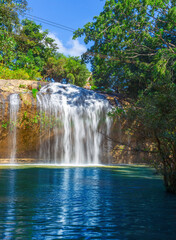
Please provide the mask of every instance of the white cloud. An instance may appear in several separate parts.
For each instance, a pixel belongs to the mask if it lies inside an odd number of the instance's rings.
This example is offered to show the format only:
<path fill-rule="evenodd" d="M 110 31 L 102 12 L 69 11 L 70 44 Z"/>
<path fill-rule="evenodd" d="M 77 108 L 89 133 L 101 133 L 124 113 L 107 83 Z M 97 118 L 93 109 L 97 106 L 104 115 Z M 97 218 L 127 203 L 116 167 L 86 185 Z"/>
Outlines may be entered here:
<path fill-rule="evenodd" d="M 72 40 L 72 39 L 66 42 L 65 46 L 60 39 L 54 34 L 53 33 L 49 33 L 49 37 L 53 38 L 58 46 L 59 49 L 58 50 L 59 53 L 63 53 L 64 55 L 79 56 L 80 56 L 87 50 L 85 46 L 82 44 L 76 39 L 77 40 Z"/>

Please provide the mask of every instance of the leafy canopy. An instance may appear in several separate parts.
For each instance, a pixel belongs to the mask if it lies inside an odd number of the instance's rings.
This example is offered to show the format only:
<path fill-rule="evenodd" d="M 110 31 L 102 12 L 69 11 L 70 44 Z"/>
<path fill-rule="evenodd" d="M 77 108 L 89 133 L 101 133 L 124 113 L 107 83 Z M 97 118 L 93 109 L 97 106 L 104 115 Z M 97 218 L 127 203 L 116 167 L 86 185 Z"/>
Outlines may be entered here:
<path fill-rule="evenodd" d="M 176 1 L 160 0 L 155 1 L 151 0 L 122 0 L 118 1 L 112 0 L 107 0 L 105 4 L 103 12 L 99 16 L 95 17 L 93 22 L 87 23 L 82 29 L 78 29 L 74 34 L 74 38 L 84 36 L 85 43 L 93 43 L 93 44 L 84 55 L 84 60 L 92 62 L 92 67 L 93 75 L 98 85 L 114 86 L 118 86 L 121 92 L 125 92 L 133 96 L 137 96 L 140 91 L 145 89 L 152 81 L 157 79 L 165 74 L 167 76 L 172 74 L 169 71 L 175 70 L 174 60 L 175 62 L 176 45 L 175 41 L 176 35 Z M 168 67 L 166 72 L 166 66 Z M 174 77 L 173 75 L 169 77 Z"/>
<path fill-rule="evenodd" d="M 93 76 L 97 85 L 118 87 L 119 91 L 131 98 L 134 107 L 128 107 L 125 112 L 121 112 L 122 117 L 128 118 L 130 126 L 134 133 L 139 133 L 146 139 L 150 141 L 152 146 L 156 147 L 160 156 L 159 160 L 153 162 L 156 167 L 163 174 L 167 190 L 176 193 L 176 128 L 175 124 L 176 112 L 176 0 L 118 0 L 107 0 L 103 11 L 99 16 L 95 17 L 93 22 L 87 23 L 82 29 L 78 29 L 75 33 L 74 38 L 84 36 L 85 43 L 94 43 L 83 56 L 86 61 L 90 61 L 92 65 Z"/>
<path fill-rule="evenodd" d="M 83 87 L 90 74 L 85 64 L 78 58 L 70 57 L 66 57 L 62 54 L 58 54 L 58 48 L 55 40 L 49 37 L 47 30 L 43 31 L 42 26 L 35 23 L 35 22 L 28 19 L 24 19 L 20 22 L 19 16 L 23 14 L 27 9 L 27 0 L 9 0 L 5 1 L 0 1 L 0 72 L 0 78 L 7 79 L 19 78 L 32 79 L 53 79 L 56 81 L 62 81 L 63 77 L 69 82 Z"/>

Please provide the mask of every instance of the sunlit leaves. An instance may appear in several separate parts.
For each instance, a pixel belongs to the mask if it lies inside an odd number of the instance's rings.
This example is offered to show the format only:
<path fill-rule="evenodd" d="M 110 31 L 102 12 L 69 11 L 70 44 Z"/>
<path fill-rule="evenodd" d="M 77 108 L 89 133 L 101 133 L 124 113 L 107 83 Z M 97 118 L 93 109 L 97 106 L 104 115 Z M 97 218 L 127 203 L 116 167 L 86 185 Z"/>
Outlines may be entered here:
<path fill-rule="evenodd" d="M 90 23 L 86 24 L 83 29 L 76 31 L 74 37 L 85 36 L 85 43 L 93 43 L 84 58 L 92 63 L 92 70 L 96 85 L 101 86 L 118 88 L 119 91 L 132 99 L 134 107 L 127 110 L 128 119 L 132 120 L 131 127 L 133 131 L 147 139 L 156 146 L 161 157 L 158 165 L 165 177 L 165 181 L 167 188 L 174 192 L 174 184 L 171 183 L 176 181 L 175 175 L 176 169 L 176 126 L 175 122 L 176 116 L 176 0 L 121 0 L 117 1 L 113 0 L 107 0 L 103 12 Z M 118 107 L 113 114 L 117 116 L 122 115 Z"/>

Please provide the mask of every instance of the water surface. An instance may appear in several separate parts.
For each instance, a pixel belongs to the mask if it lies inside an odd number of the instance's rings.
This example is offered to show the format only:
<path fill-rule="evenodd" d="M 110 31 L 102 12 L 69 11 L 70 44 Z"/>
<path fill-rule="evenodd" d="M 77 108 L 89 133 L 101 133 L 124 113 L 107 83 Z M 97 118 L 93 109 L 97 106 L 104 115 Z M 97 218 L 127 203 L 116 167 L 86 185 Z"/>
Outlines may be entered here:
<path fill-rule="evenodd" d="M 165 192 L 161 178 L 153 173 L 154 171 L 145 167 L 138 167 L 122 166 L 124 167 L 112 168 L 45 168 L 39 167 L 35 168 L 13 169 L 0 169 L 0 239 L 16 240 L 44 239 L 48 240 L 61 239 L 130 239 L 134 240 L 149 239 L 176 239 L 176 197 Z"/>

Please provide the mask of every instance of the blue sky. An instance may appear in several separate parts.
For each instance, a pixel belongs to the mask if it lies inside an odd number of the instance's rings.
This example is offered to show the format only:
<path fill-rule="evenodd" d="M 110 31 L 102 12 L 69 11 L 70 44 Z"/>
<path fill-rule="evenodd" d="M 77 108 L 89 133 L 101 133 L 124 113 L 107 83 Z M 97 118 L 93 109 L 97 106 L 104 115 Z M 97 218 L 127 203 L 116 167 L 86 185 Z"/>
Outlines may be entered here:
<path fill-rule="evenodd" d="M 105 5 L 105 0 L 28 0 L 28 5 L 30 9 L 29 14 L 35 16 L 54 22 L 60 24 L 65 25 L 71 28 L 76 29 L 83 27 L 86 23 L 92 21 L 94 16 L 98 15 L 103 9 L 104 3 Z M 50 36 L 55 39 L 60 49 L 59 51 L 66 55 L 79 56 L 87 50 L 82 38 L 74 41 L 73 42 L 72 37 L 73 36 L 72 32 L 67 31 L 45 24 L 39 21 L 37 21 L 33 18 L 37 23 L 41 23 L 44 29 L 48 29 L 50 32 Z"/>

